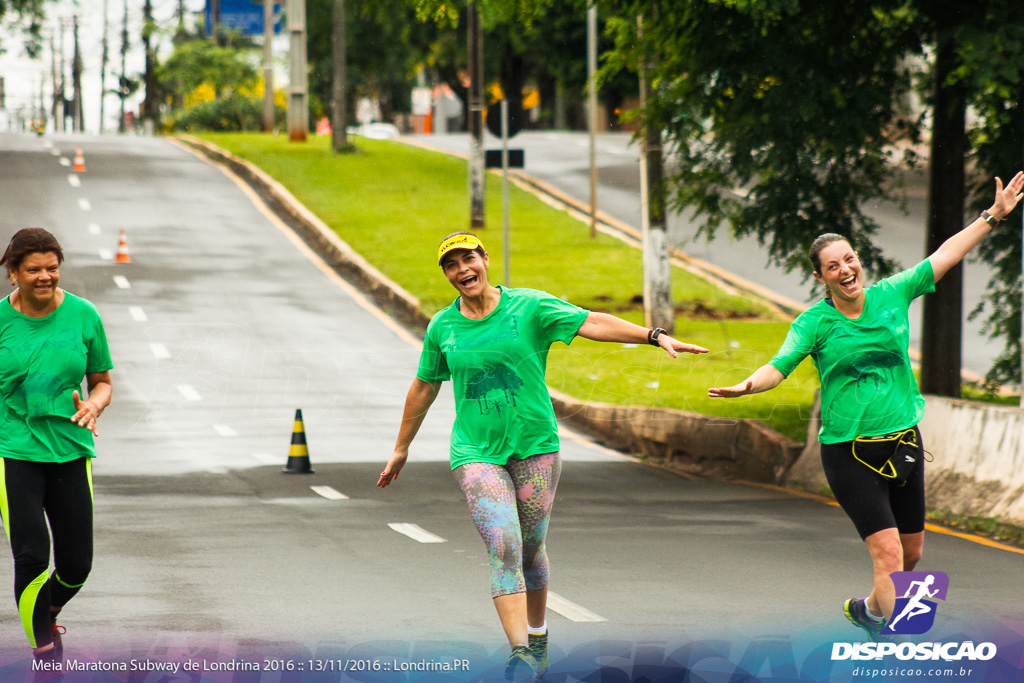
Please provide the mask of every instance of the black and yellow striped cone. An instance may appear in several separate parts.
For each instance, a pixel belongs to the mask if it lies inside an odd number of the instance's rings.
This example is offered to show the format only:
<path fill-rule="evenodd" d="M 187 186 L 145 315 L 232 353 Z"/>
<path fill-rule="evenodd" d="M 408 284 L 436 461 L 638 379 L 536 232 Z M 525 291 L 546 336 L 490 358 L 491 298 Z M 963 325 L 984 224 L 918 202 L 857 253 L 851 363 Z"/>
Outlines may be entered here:
<path fill-rule="evenodd" d="M 305 435 L 301 408 L 296 410 L 296 412 L 288 460 L 283 473 L 300 474 L 310 474 L 315 472 L 311 467 Z"/>

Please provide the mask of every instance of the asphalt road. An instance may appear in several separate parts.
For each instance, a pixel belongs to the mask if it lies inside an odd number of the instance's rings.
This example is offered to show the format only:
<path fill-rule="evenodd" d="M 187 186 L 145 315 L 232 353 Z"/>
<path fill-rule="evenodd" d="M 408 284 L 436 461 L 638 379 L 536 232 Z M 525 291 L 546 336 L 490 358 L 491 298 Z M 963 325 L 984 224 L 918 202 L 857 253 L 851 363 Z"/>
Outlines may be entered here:
<path fill-rule="evenodd" d="M 715 265 L 805 306 L 817 299 L 811 292 L 812 280 L 804 281 L 805 273 L 788 273 L 768 262 L 767 251 L 752 237 L 737 239 L 722 229 L 712 242 L 696 235 L 700 225 L 690 213 L 672 213 L 668 219 L 669 243 L 695 257 Z M 525 149 L 525 172 L 588 204 L 590 199 L 589 136 L 585 133 L 538 131 L 521 133 L 510 141 L 510 147 Z M 900 178 L 902 189 L 893 191 L 892 201 L 880 201 L 863 209 L 882 227 L 876 239 L 884 252 L 907 268 L 925 257 L 927 198 L 926 176 L 921 172 L 906 172 Z M 641 222 L 639 148 L 628 133 L 605 133 L 597 136 L 597 163 L 599 170 L 598 206 L 601 211 L 639 229 Z M 976 375 L 984 375 L 1002 350 L 1003 342 L 987 338 L 982 332 L 983 318 L 968 322 L 967 316 L 982 300 L 993 271 L 988 265 L 969 256 L 964 265 L 964 336 L 962 366 Z M 413 140 L 447 151 L 467 154 L 469 149 L 468 134 L 409 136 Z M 918 300 L 911 307 L 911 345 L 920 347 L 921 305 Z M 500 141 L 486 133 L 485 148 L 500 149 Z M 1007 178 L 1013 173 L 1000 171 Z M 488 201 L 501 201 L 496 196 Z"/>
<path fill-rule="evenodd" d="M 373 484 L 393 445 L 403 400 L 419 354 L 411 339 L 327 272 L 219 169 L 165 140 L 137 138 L 43 138 L 0 134 L 0 235 L 31 224 L 52 228 L 66 249 L 62 286 L 95 302 L 106 323 L 114 360 L 114 402 L 101 419 L 96 466 L 96 559 L 89 583 L 64 612 L 66 654 L 86 661 L 244 661 L 264 667 L 261 674 L 239 680 L 339 680 L 337 671 L 313 675 L 308 670 L 348 660 L 384 663 L 468 659 L 473 679 L 490 677 L 507 650 L 489 599 L 487 558 L 446 464 L 453 399 L 446 388 L 415 442 L 411 461 L 398 483 L 382 491 Z M 713 672 L 752 649 L 781 648 L 794 659 L 860 635 L 840 614 L 842 600 L 865 592 L 871 577 L 867 554 L 841 510 L 818 501 L 763 487 L 688 479 L 605 450 L 563 430 L 564 473 L 548 539 L 556 600 L 550 613 L 554 681 L 601 666 L 633 667 L 689 652 Z M 1001 632 L 1023 621 L 1018 582 L 1024 556 L 929 532 L 924 569 L 946 571 L 954 588 L 929 637 L 958 637 L 965 632 Z M 0 600 L 0 682 L 19 680 L 28 664 L 13 599 Z M 302 408 L 314 475 L 282 475 L 296 407 Z M 74 185 L 60 159 L 69 159 L 76 143 L 84 147 L 87 170 Z M 113 264 L 120 229 L 126 229 L 132 264 Z M 413 675 L 384 670 L 356 675 L 356 680 L 414 680 Z M 414 525 L 441 540 L 397 532 L 391 525 Z M 327 487 L 345 497 L 326 498 L 310 486 Z M 232 680 L 230 674 L 206 673 L 210 680 Z"/>

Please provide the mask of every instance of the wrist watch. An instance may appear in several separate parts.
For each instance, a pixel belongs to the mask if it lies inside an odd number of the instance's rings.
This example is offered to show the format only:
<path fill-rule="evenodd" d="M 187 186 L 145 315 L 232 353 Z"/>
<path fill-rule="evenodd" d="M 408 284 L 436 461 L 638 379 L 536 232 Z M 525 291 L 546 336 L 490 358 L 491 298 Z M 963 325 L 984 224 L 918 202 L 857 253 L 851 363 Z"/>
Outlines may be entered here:
<path fill-rule="evenodd" d="M 995 227 L 999 224 L 1000 220 L 991 215 L 986 209 L 980 215 L 982 219 L 992 227 Z"/>
<path fill-rule="evenodd" d="M 658 341 L 658 337 L 667 331 L 664 328 L 656 327 L 649 331 L 648 339 L 648 343 L 653 346 L 660 346 Z"/>

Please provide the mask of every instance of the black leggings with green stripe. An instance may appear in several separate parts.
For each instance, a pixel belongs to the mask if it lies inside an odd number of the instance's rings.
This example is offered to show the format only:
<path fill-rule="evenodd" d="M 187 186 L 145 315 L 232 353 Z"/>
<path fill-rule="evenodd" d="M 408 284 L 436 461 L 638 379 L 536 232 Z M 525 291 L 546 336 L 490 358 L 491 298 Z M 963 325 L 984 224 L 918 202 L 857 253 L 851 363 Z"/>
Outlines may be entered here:
<path fill-rule="evenodd" d="M 15 599 L 30 645 L 35 648 L 47 646 L 52 640 L 51 607 L 63 607 L 79 590 L 90 573 L 93 554 L 93 504 L 90 458 L 81 458 L 65 463 L 42 463 L 3 457 L 0 461 L 0 514 L 14 557 Z M 49 574 L 51 533 L 53 541 L 54 572 Z"/>

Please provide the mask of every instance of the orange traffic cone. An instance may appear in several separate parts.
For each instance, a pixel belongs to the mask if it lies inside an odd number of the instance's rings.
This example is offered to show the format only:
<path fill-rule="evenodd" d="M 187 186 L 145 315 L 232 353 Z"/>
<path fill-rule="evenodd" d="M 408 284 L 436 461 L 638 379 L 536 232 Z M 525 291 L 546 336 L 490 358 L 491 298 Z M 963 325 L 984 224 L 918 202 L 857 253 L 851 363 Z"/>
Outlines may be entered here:
<path fill-rule="evenodd" d="M 131 261 L 126 242 L 126 233 L 124 229 L 121 229 L 118 250 L 116 255 L 115 262 L 120 263 L 131 263 Z"/>
<path fill-rule="evenodd" d="M 80 144 L 76 149 L 74 160 L 73 171 L 76 172 L 85 172 L 86 170 L 83 151 Z"/>
<path fill-rule="evenodd" d="M 301 409 L 296 410 L 289 456 L 283 473 L 298 474 L 311 474 L 315 472 L 311 467 L 305 436 Z"/>

